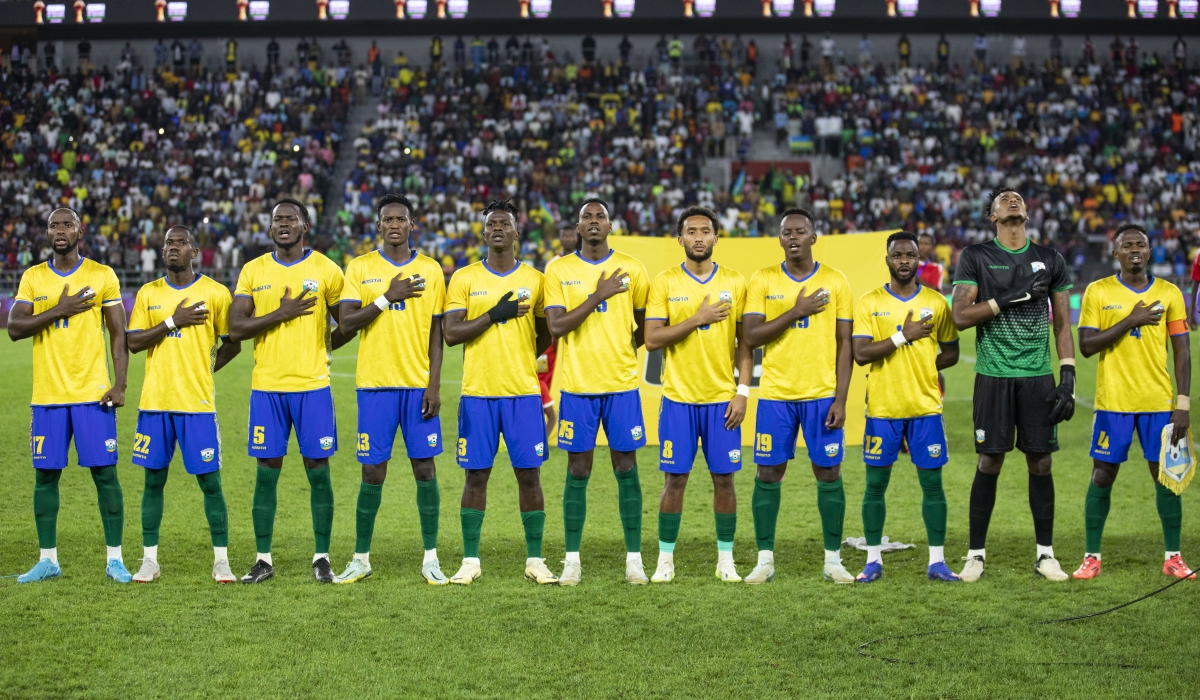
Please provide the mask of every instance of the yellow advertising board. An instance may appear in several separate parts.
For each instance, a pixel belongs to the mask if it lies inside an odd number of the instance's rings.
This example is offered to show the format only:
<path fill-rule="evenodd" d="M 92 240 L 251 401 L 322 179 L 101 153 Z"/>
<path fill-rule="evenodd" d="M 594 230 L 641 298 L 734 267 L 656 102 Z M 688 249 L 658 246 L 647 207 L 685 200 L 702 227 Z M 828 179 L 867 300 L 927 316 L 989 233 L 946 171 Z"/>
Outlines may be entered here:
<path fill-rule="evenodd" d="M 840 271 L 846 275 L 855 299 L 888 281 L 888 271 L 885 262 L 885 241 L 891 231 L 848 235 L 821 236 L 812 249 L 817 261 Z M 783 251 L 776 237 L 766 238 L 721 238 L 713 254 L 716 262 L 740 273 L 748 280 L 758 269 L 783 263 Z M 641 260 L 651 280 L 670 266 L 682 264 L 686 255 L 675 237 L 609 237 L 611 247 Z M 641 370 L 640 392 L 648 444 L 658 444 L 657 422 L 662 391 L 658 370 L 661 366 L 661 357 L 653 357 L 643 348 L 638 351 Z M 846 443 L 861 445 L 865 419 L 865 368 L 855 366 L 847 404 Z M 753 445 L 761 352 L 756 352 L 755 369 L 746 418 L 742 426 L 742 445 Z M 794 358 L 799 371 L 803 371 L 804 356 Z M 551 390 L 554 397 L 559 395 L 557 375 Z M 600 444 L 607 444 L 601 431 Z"/>

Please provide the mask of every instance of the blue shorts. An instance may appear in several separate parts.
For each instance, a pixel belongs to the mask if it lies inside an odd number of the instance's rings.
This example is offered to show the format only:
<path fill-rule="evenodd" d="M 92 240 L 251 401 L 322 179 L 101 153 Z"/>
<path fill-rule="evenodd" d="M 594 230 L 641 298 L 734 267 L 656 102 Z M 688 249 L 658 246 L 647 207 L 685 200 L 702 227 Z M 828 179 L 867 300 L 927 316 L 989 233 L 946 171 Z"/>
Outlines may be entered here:
<path fill-rule="evenodd" d="M 359 463 L 373 465 L 391 460 L 397 430 L 401 431 L 404 439 L 407 456 L 411 459 L 431 458 L 442 453 L 442 444 L 440 418 L 436 415 L 427 421 L 422 416 L 423 389 L 357 389 L 358 412 L 357 457 Z"/>
<path fill-rule="evenodd" d="M 460 399 L 458 419 L 459 437 L 457 447 L 457 461 L 462 468 L 471 470 L 492 468 L 499 445 L 499 436 L 503 434 L 512 467 L 520 469 L 539 468 L 547 459 L 545 420 L 540 395 L 491 398 L 464 396 Z"/>
<path fill-rule="evenodd" d="M 188 474 L 197 475 L 214 472 L 220 468 L 222 455 L 217 418 L 215 413 L 177 413 L 140 411 L 132 451 L 132 464 L 149 469 L 156 470 L 168 467 L 174 456 L 177 442 L 181 450 L 185 469 Z"/>
<path fill-rule="evenodd" d="M 306 392 L 271 392 L 252 390 L 250 401 L 248 439 L 248 453 L 251 458 L 266 459 L 282 457 L 287 454 L 289 435 L 294 425 L 301 456 L 311 459 L 329 458 L 337 451 L 337 436 L 335 412 L 330 388 L 326 387 Z"/>
<path fill-rule="evenodd" d="M 740 426 L 731 430 L 725 427 L 725 414 L 729 402 L 710 404 L 689 404 L 676 402 L 662 397 L 659 416 L 660 470 L 670 473 L 690 473 L 697 451 L 698 442 L 702 444 L 706 461 L 711 473 L 720 474 L 734 473 L 741 469 L 741 435 Z"/>
<path fill-rule="evenodd" d="M 755 464 L 765 466 L 777 466 L 786 463 L 795 457 L 795 449 L 798 432 L 802 432 L 811 462 L 816 466 L 826 468 L 837 466 L 843 461 L 844 445 L 844 429 L 828 430 L 825 425 L 827 414 L 834 401 L 833 397 L 803 401 L 784 401 L 760 399 L 757 406 L 755 452 Z"/>
<path fill-rule="evenodd" d="M 1159 462 L 1161 456 L 1163 428 L 1171 422 L 1171 412 L 1133 413 L 1122 413 L 1097 410 L 1094 412 L 1092 445 L 1090 454 L 1093 459 L 1107 463 L 1120 464 L 1127 461 L 1135 430 L 1145 458 L 1149 462 Z"/>
<path fill-rule="evenodd" d="M 67 466 L 69 448 L 73 438 L 78 457 L 78 464 L 82 467 L 107 467 L 117 464 L 117 440 L 116 409 L 95 403 L 54 406 L 31 406 L 30 442 L 33 468 L 59 471 Z"/>
<path fill-rule="evenodd" d="M 867 418 L 864 434 L 863 458 L 868 466 L 890 466 L 897 460 L 902 442 L 907 440 L 913 465 L 921 469 L 938 469 L 948 463 L 948 451 L 942 415 L 929 415 L 907 419 L 897 419 Z"/>
<path fill-rule="evenodd" d="M 558 447 L 572 453 L 588 452 L 595 448 L 598 431 L 602 423 L 611 450 L 622 452 L 632 452 L 646 444 L 640 396 L 637 389 L 619 393 L 592 395 L 583 395 L 561 392 L 561 400 L 558 430 Z"/>

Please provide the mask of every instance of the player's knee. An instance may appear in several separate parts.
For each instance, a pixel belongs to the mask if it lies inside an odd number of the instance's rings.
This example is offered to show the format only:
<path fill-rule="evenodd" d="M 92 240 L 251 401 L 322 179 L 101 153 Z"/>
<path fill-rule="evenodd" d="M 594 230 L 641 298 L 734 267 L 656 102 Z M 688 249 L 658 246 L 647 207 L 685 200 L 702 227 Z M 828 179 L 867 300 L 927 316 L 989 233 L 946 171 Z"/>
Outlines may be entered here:
<path fill-rule="evenodd" d="M 379 485 L 383 484 L 386 478 L 387 470 L 387 462 L 373 465 L 362 465 L 362 482 L 371 485 Z"/>
<path fill-rule="evenodd" d="M 666 473 L 664 481 L 664 492 L 673 493 L 678 493 L 683 491 L 687 484 L 689 475 L 686 473 L 680 474 Z"/>
<path fill-rule="evenodd" d="M 589 477 L 592 471 L 593 463 L 593 453 L 589 452 L 585 453 L 568 453 L 567 471 L 576 478 L 581 479 Z"/>
<path fill-rule="evenodd" d="M 1092 476 L 1092 484 L 1101 488 L 1111 488 L 1114 482 L 1118 472 L 1119 465 L 1094 461 Z"/>
<path fill-rule="evenodd" d="M 1002 468 L 1004 461 L 1004 455 L 980 454 L 977 467 L 978 471 L 988 475 L 998 475 Z"/>
<path fill-rule="evenodd" d="M 1041 476 L 1049 475 L 1051 472 L 1052 458 L 1050 453 L 1026 454 L 1027 467 L 1030 474 Z"/>
<path fill-rule="evenodd" d="M 436 467 L 433 458 L 426 458 L 424 459 L 416 459 L 412 460 L 412 469 L 415 480 L 420 481 L 429 481 L 436 478 Z"/>
<path fill-rule="evenodd" d="M 762 465 L 758 465 L 756 476 L 759 481 L 763 483 L 777 483 L 783 481 L 787 466 L 786 464 L 772 466 Z"/>
<path fill-rule="evenodd" d="M 259 468 L 278 469 L 282 469 L 283 459 L 281 458 L 271 458 L 267 459 L 257 459 L 257 465 Z"/>
<path fill-rule="evenodd" d="M 611 451 L 611 457 L 613 468 L 615 472 L 627 472 L 633 469 L 637 466 L 636 457 L 636 452 L 632 451 L 627 452 Z"/>
<path fill-rule="evenodd" d="M 840 464 L 829 467 L 821 467 L 813 464 L 813 472 L 817 481 L 828 483 L 834 482 L 841 478 L 840 469 Z"/>
<path fill-rule="evenodd" d="M 304 458 L 303 461 L 305 469 L 310 470 L 314 470 L 328 467 L 328 459 L 324 458 L 316 459 Z"/>

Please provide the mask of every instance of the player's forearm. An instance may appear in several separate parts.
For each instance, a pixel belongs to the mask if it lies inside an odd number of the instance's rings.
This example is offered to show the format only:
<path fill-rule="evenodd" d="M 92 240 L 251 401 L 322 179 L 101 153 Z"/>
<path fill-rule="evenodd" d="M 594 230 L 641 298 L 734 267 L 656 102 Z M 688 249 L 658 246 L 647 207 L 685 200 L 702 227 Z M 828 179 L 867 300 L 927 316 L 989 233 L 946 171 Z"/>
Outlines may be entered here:
<path fill-rule="evenodd" d="M 897 346 L 889 337 L 879 341 L 872 341 L 865 338 L 852 338 L 853 359 L 862 367 L 884 359 L 897 350 Z"/>
<path fill-rule="evenodd" d="M 136 354 L 152 347 L 156 345 L 168 336 L 170 330 L 164 322 L 149 329 L 134 331 L 127 331 L 126 336 L 126 342 L 129 351 Z"/>
<path fill-rule="evenodd" d="M 1190 357 L 1190 339 L 1187 333 L 1171 336 L 1171 342 L 1173 351 L 1175 375 L 1178 395 L 1190 396 L 1190 372 L 1191 368 Z"/>
<path fill-rule="evenodd" d="M 1071 329 L 1069 301 L 1069 292 L 1054 292 L 1051 298 L 1051 305 L 1054 319 L 1053 323 L 1056 342 L 1056 349 L 1060 360 L 1075 358 L 1075 348 L 1073 335 Z"/>
<path fill-rule="evenodd" d="M 960 349 L 958 343 L 942 343 L 940 346 L 941 351 L 938 355 L 935 362 L 935 366 L 938 371 L 941 371 L 957 364 L 960 358 Z"/>
<path fill-rule="evenodd" d="M 648 351 L 653 351 L 661 349 L 681 341 L 701 326 L 693 316 L 674 325 L 666 325 L 662 322 L 648 322 L 645 334 L 645 344 Z"/>
<path fill-rule="evenodd" d="M 429 388 L 439 389 L 444 355 L 444 346 L 442 326 L 442 317 L 432 317 L 429 346 Z"/>
<path fill-rule="evenodd" d="M 214 373 L 220 370 L 236 357 L 241 352 L 241 343 L 225 338 L 217 352 L 214 367 Z"/>
<path fill-rule="evenodd" d="M 491 318 L 486 313 L 472 320 L 464 320 L 465 312 L 459 311 L 445 316 L 443 325 L 446 344 L 452 347 L 468 342 L 482 335 L 491 325 Z"/>
<path fill-rule="evenodd" d="M 123 392 L 127 387 L 128 353 L 125 333 L 110 333 L 110 346 L 113 364 L 114 388 Z"/>
<path fill-rule="evenodd" d="M 844 322 L 838 322 L 836 379 L 835 402 L 844 405 L 847 399 L 853 370 L 853 362 L 851 350 L 850 323 Z"/>
<path fill-rule="evenodd" d="M 757 314 L 745 314 L 743 318 L 745 338 L 748 344 L 754 348 L 764 346 L 774 341 L 787 331 L 795 321 L 790 314 L 784 314 L 769 321 Z"/>
<path fill-rule="evenodd" d="M 364 306 L 359 302 L 344 302 L 341 307 L 339 327 L 349 334 L 355 333 L 369 325 L 382 314 L 382 310 L 374 303 Z M 355 307 L 350 305 L 357 304 Z"/>
<path fill-rule="evenodd" d="M 269 331 L 285 321 L 281 315 L 276 311 L 260 316 L 243 316 L 231 315 L 229 333 L 230 339 L 236 341 L 250 340 Z"/>
<path fill-rule="evenodd" d="M 981 302 L 972 302 L 960 303 L 956 296 L 952 311 L 952 318 L 957 329 L 961 331 L 977 326 L 995 317 L 995 311 L 987 301 Z"/>
<path fill-rule="evenodd" d="M 1088 329 L 1084 328 L 1079 329 L 1079 346 L 1080 352 L 1085 358 L 1090 357 L 1112 346 L 1122 338 L 1128 335 L 1134 326 L 1127 319 L 1123 319 L 1115 325 L 1103 330 Z"/>
<path fill-rule="evenodd" d="M 599 305 L 601 301 L 597 295 L 593 294 L 586 299 L 581 305 L 569 311 L 556 308 L 546 310 L 547 314 L 546 319 L 551 334 L 555 337 L 562 337 L 579 327 Z"/>
<path fill-rule="evenodd" d="M 640 348 L 645 344 L 645 330 L 646 322 L 644 310 L 635 310 L 635 327 L 633 335 L 633 339 L 635 351 Z"/>
<path fill-rule="evenodd" d="M 16 341 L 32 337 L 64 317 L 62 313 L 56 306 L 37 314 L 31 313 L 32 306 L 25 303 L 15 303 L 12 307 L 7 328 L 10 339 Z"/>
<path fill-rule="evenodd" d="M 539 357 L 546 352 L 553 342 L 554 337 L 551 333 L 545 319 L 540 317 L 535 318 L 536 340 L 536 353 L 535 357 Z"/>
<path fill-rule="evenodd" d="M 749 387 L 752 383 L 753 369 L 753 348 L 747 343 L 743 337 L 739 333 L 737 352 L 738 384 Z"/>

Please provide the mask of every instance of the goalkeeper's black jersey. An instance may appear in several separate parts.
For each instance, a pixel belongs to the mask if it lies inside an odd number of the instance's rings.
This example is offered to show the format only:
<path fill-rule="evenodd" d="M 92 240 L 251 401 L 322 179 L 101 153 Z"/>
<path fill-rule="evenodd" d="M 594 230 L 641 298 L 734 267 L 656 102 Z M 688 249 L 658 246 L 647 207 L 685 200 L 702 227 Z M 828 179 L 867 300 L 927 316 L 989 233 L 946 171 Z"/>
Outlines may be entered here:
<path fill-rule="evenodd" d="M 1050 346 L 1050 309 L 1046 296 L 1009 307 L 997 316 L 976 327 L 976 372 L 987 376 L 1000 377 L 1026 377 L 1052 374 Z M 970 284 L 979 287 L 977 302 L 986 302 L 1011 288 L 1018 266 L 1026 266 L 1026 276 L 1043 270 L 1049 275 L 1049 289 L 1054 292 L 1068 290 L 1072 285 L 1063 256 L 1053 249 L 1029 242 L 1020 250 L 1008 250 L 994 240 L 969 246 L 962 251 L 955 272 L 954 285 Z"/>

